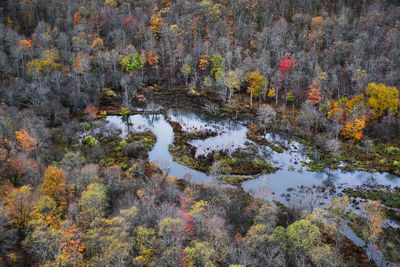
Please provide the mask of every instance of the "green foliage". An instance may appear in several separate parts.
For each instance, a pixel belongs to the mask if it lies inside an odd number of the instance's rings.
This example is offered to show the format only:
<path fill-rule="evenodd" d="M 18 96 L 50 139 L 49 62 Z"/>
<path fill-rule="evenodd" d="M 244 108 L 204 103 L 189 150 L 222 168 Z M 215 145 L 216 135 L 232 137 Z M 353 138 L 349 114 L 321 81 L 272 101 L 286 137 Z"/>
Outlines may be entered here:
<path fill-rule="evenodd" d="M 133 54 L 135 55 L 130 54 L 120 58 L 120 64 L 123 71 L 130 72 L 137 71 L 141 69 L 143 65 L 143 63 L 141 57 L 138 53 Z"/>
<path fill-rule="evenodd" d="M 85 136 L 82 140 L 82 143 L 85 144 L 90 145 L 88 146 L 93 146 L 97 145 L 98 141 L 92 136 L 90 135 Z"/>
<path fill-rule="evenodd" d="M 217 81 L 222 75 L 225 68 L 225 61 L 223 57 L 219 54 L 214 54 L 210 60 L 211 61 L 213 65 L 211 71 L 211 76 L 212 74 Z"/>
<path fill-rule="evenodd" d="M 96 218 L 100 218 L 105 216 L 108 206 L 108 202 L 107 198 L 106 189 L 104 185 L 97 183 L 91 183 L 88 187 L 82 194 L 81 200 L 79 201 L 79 205 L 81 209 L 82 221 L 86 222 L 90 222 Z"/>
<path fill-rule="evenodd" d="M 114 91 L 109 88 L 103 88 L 103 94 L 105 97 L 106 98 L 109 100 L 111 100 L 117 96 L 117 95 Z"/>
<path fill-rule="evenodd" d="M 293 102 L 295 98 L 294 94 L 292 92 L 288 92 L 286 96 L 287 101 L 289 102 Z"/>
<path fill-rule="evenodd" d="M 361 190 L 345 189 L 344 192 L 348 195 L 352 197 L 362 198 L 363 199 L 378 200 L 382 202 L 382 204 L 386 205 L 386 206 L 399 209 L 400 207 L 400 193 L 398 192 L 392 192 L 388 191 L 380 190 L 365 191 Z"/>
<path fill-rule="evenodd" d="M 296 253 L 301 253 L 302 251 L 306 251 L 310 250 L 315 247 L 321 243 L 321 234 L 319 228 L 311 223 L 310 221 L 302 219 L 304 220 L 299 220 L 290 225 L 287 229 L 286 232 L 289 248 Z"/>

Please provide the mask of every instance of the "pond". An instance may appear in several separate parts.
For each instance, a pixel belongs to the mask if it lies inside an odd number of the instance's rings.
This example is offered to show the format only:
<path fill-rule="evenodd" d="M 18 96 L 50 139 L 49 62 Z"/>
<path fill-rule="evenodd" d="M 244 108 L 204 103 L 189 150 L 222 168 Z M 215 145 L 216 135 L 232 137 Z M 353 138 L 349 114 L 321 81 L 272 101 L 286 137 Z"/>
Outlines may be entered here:
<path fill-rule="evenodd" d="M 287 139 L 277 134 L 268 133 L 264 136 L 270 141 L 289 147 L 284 153 L 279 153 L 266 146 L 258 146 L 263 157 L 279 168 L 275 173 L 262 175 L 254 179 L 243 182 L 242 186 L 245 191 L 257 194 L 267 189 L 268 193 L 265 197 L 285 202 L 287 198 L 280 195 L 300 187 L 310 187 L 315 186 L 334 187 L 338 189 L 365 184 L 378 184 L 396 186 L 400 186 L 400 180 L 397 176 L 387 173 L 371 173 L 363 171 L 344 171 L 340 169 L 328 169 L 322 172 L 310 172 L 300 163 L 309 161 L 306 155 L 306 148 L 301 143 Z M 189 143 L 197 148 L 196 156 L 219 150 L 226 150 L 231 151 L 248 143 L 255 144 L 245 136 L 248 129 L 244 126 L 244 122 L 235 122 L 228 119 L 212 118 L 202 113 L 186 112 L 169 110 L 167 115 L 171 121 L 178 122 L 184 131 L 210 130 L 218 134 L 203 140 L 194 140 Z M 213 181 L 213 177 L 205 173 L 184 166 L 174 161 L 167 147 L 173 142 L 174 134 L 172 127 L 163 114 L 139 114 L 130 116 L 129 120 L 131 124 L 129 127 L 131 131 L 142 131 L 151 130 L 157 137 L 157 142 L 149 154 L 149 160 L 159 164 L 162 169 L 170 175 L 180 178 L 186 179 L 199 184 L 205 184 Z M 121 135 L 125 137 L 128 133 L 128 125 L 122 121 L 121 116 L 107 116 L 106 119 L 111 126 L 122 130 Z"/>
<path fill-rule="evenodd" d="M 254 196 L 277 201 L 293 206 L 299 206 L 310 210 L 314 207 L 326 208 L 332 197 L 338 196 L 343 189 L 366 184 L 377 184 L 395 186 L 400 186 L 400 180 L 397 176 L 387 173 L 371 173 L 363 171 L 344 171 L 340 169 L 327 169 L 321 172 L 311 172 L 300 163 L 310 161 L 306 155 L 307 149 L 303 144 L 273 133 L 267 133 L 264 137 L 273 143 L 282 145 L 289 148 L 280 154 L 267 146 L 258 146 L 261 156 L 279 168 L 276 172 L 259 176 L 242 183 L 242 188 Z M 121 136 L 126 136 L 129 131 L 142 131 L 151 130 L 157 137 L 157 142 L 149 153 L 149 160 L 157 164 L 169 175 L 184 179 L 199 184 L 219 184 L 211 175 L 187 167 L 174 161 L 168 147 L 173 143 L 174 135 L 173 129 L 168 120 L 179 123 L 184 131 L 208 131 L 217 134 L 202 140 L 198 139 L 190 142 L 197 149 L 195 156 L 221 150 L 232 151 L 247 144 L 255 144 L 245 136 L 248 129 L 244 126 L 246 122 L 235 122 L 231 120 L 211 117 L 203 113 L 186 112 L 179 110 L 168 110 L 167 115 L 168 119 L 162 114 L 143 114 L 133 115 L 129 117 L 130 126 L 123 122 L 120 116 L 106 116 L 110 128 L 121 129 Z M 357 245 L 364 245 L 364 241 L 354 234 L 352 229 L 348 228 L 342 233 Z M 382 254 L 377 250 L 373 257 L 375 261 L 382 260 Z M 360 207 L 353 202 L 351 209 L 359 213 Z M 398 227 L 396 223 L 388 221 L 388 225 Z"/>

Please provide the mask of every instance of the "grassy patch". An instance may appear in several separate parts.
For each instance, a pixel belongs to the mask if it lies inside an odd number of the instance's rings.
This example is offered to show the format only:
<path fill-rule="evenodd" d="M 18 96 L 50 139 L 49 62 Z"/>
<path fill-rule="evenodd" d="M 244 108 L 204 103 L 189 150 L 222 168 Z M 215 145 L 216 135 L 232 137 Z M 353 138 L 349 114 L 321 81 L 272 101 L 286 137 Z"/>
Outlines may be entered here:
<path fill-rule="evenodd" d="M 288 149 L 280 145 L 275 144 L 272 142 L 271 142 L 265 138 L 264 138 L 260 135 L 264 132 L 263 131 L 257 124 L 250 124 L 246 126 L 249 128 L 247 129 L 249 129 L 247 133 L 247 138 L 253 141 L 257 144 L 260 145 L 264 145 L 268 146 L 275 151 L 279 153 L 281 153 Z"/>
<path fill-rule="evenodd" d="M 383 204 L 389 207 L 396 208 L 400 208 L 400 192 L 394 192 L 378 190 L 365 191 L 359 190 L 347 189 L 343 191 L 349 196 L 353 197 L 357 197 L 365 199 L 376 200 L 380 200 L 382 204 Z"/>
<path fill-rule="evenodd" d="M 217 178 L 221 179 L 226 184 L 237 185 L 235 186 L 239 185 L 244 182 L 248 180 L 253 179 L 253 177 L 249 176 L 243 176 L 237 175 L 235 176 L 231 175 L 227 175 L 225 176 L 221 176 Z"/>

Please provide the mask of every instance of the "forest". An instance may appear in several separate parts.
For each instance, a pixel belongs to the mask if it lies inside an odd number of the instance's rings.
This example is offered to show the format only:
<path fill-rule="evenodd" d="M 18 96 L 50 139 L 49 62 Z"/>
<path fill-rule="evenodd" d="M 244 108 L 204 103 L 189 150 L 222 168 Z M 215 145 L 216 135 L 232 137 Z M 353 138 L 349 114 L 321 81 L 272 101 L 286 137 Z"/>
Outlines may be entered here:
<path fill-rule="evenodd" d="M 400 266 L 400 3 L 396 0 L 22 0 L 0 0 L 0 266 L 217 266 L 226 267 L 269 266 Z"/>

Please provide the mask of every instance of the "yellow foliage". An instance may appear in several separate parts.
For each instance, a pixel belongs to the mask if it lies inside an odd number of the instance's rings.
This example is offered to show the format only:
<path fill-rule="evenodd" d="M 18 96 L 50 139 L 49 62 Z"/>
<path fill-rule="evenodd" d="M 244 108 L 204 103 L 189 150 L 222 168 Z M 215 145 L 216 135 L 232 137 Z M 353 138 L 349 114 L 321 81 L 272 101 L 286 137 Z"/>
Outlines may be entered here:
<path fill-rule="evenodd" d="M 271 98 L 275 97 L 276 95 L 276 91 L 275 87 L 272 87 L 268 92 L 267 96 Z"/>
<path fill-rule="evenodd" d="M 346 139 L 353 140 L 351 141 L 356 142 L 361 141 L 363 134 L 363 130 L 365 127 L 365 121 L 364 119 L 358 120 L 360 119 L 355 119 L 355 120 L 347 122 L 341 132 L 341 135 Z"/>
<path fill-rule="evenodd" d="M 57 54 L 54 50 L 45 50 L 42 54 L 41 59 L 34 59 L 31 61 L 27 63 L 27 72 L 30 73 L 38 72 L 51 71 L 61 68 L 61 64 L 55 62 L 59 60 L 59 58 Z"/>
<path fill-rule="evenodd" d="M 32 188 L 29 186 L 23 186 L 19 188 L 11 189 L 7 194 L 5 198 L 5 202 L 7 206 L 7 209 L 9 212 L 10 217 L 15 225 L 19 228 L 23 228 L 27 225 L 31 218 L 31 212 L 33 211 L 32 198 Z"/>
<path fill-rule="evenodd" d="M 238 89 L 239 87 L 239 83 L 240 81 L 238 77 L 237 72 L 233 71 L 231 71 L 226 75 L 225 80 L 226 86 L 231 89 Z"/>
<path fill-rule="evenodd" d="M 50 166 L 45 169 L 42 186 L 43 194 L 48 196 L 54 199 L 60 207 L 64 208 L 67 203 L 66 177 L 63 170 L 53 166 Z"/>
<path fill-rule="evenodd" d="M 252 92 L 254 98 L 258 96 L 264 92 L 265 80 L 265 79 L 258 70 L 253 72 L 250 72 L 248 80 L 250 82 L 250 86 L 247 88 L 247 92 L 250 93 Z"/>
<path fill-rule="evenodd" d="M 364 99 L 364 94 L 360 94 L 355 97 L 347 102 L 347 107 L 350 114 L 354 114 L 352 113 L 354 112 L 356 107 L 364 104 L 365 98 Z"/>
<path fill-rule="evenodd" d="M 154 15 L 150 18 L 150 28 L 152 31 L 154 35 L 154 36 L 158 38 L 160 36 L 161 32 L 162 21 L 161 17 Z"/>
<path fill-rule="evenodd" d="M 115 0 L 106 0 L 104 4 L 105 5 L 107 5 L 113 8 L 116 8 L 117 6 L 117 1 Z"/>
<path fill-rule="evenodd" d="M 385 112 L 389 112 L 393 114 L 397 113 L 399 102 L 399 90 L 395 87 L 390 87 L 383 84 L 369 83 L 366 89 L 366 93 L 368 97 L 367 104 L 375 111 L 378 116 L 382 116 Z"/>
<path fill-rule="evenodd" d="M 93 49 L 97 49 L 102 50 L 104 45 L 103 42 L 104 41 L 100 38 L 99 37 L 95 38 L 91 46 Z"/>
<path fill-rule="evenodd" d="M 192 208 L 189 213 L 192 215 L 203 211 L 205 208 L 210 207 L 210 205 L 207 201 L 201 200 L 199 201 L 194 203 L 194 206 L 193 204 Z"/>

